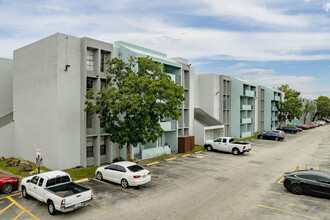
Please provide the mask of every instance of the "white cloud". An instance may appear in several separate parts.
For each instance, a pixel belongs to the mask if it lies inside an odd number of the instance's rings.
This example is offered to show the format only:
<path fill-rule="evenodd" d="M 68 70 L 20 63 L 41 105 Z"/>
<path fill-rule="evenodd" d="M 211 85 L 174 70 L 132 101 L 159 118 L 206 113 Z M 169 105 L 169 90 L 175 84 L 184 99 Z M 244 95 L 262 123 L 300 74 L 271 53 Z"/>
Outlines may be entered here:
<path fill-rule="evenodd" d="M 47 12 L 45 13 L 56 12 L 69 12 L 69 9 L 67 8 L 65 8 L 57 6 L 50 5 L 46 5 L 44 6 L 38 6 L 38 10 L 41 12 Z"/>
<path fill-rule="evenodd" d="M 330 11 L 330 3 L 327 3 L 323 5 L 323 7 L 327 13 L 328 12 Z"/>
<path fill-rule="evenodd" d="M 308 3 L 314 1 L 312 0 L 304 0 L 305 3 Z"/>

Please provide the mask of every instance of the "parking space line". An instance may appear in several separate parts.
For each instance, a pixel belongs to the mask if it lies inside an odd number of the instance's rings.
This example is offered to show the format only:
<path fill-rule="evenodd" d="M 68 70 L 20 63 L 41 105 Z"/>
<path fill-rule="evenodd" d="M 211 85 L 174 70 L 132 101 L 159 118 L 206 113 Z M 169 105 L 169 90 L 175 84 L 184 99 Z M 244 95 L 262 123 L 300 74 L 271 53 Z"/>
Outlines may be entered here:
<path fill-rule="evenodd" d="M 14 220 L 18 219 L 24 212 L 25 214 L 25 211 L 22 211 L 21 213 L 14 218 L 12 219 Z"/>
<path fill-rule="evenodd" d="M 198 154 L 202 152 L 205 152 L 203 151 L 196 151 L 198 152 L 194 152 L 194 154 Z"/>
<path fill-rule="evenodd" d="M 251 150 L 249 153 L 249 154 L 254 155 L 252 154 L 256 154 L 261 150 L 257 150 L 252 152 Z"/>
<path fill-rule="evenodd" d="M 159 185 L 169 187 L 169 185 L 167 184 L 161 183 L 151 180 L 151 182 L 152 182 Z"/>
<path fill-rule="evenodd" d="M 102 183 L 106 185 L 108 185 L 121 190 L 128 193 L 135 195 L 139 197 L 141 197 L 141 194 L 140 194 L 133 192 L 130 191 L 121 187 L 116 186 L 112 184 L 107 183 L 93 178 L 92 180 Z"/>
<path fill-rule="evenodd" d="M 281 178 L 281 179 L 277 181 L 278 184 L 282 184 L 282 182 L 284 179 L 284 177 Z M 290 172 L 291 172 L 297 169 L 295 168 L 289 171 Z"/>
<path fill-rule="evenodd" d="M 277 194 L 281 195 L 282 193 L 271 191 L 271 193 L 276 194 Z"/>
<path fill-rule="evenodd" d="M 166 161 L 171 161 L 177 158 L 175 157 L 167 159 L 164 161 L 168 162 Z"/>
<path fill-rule="evenodd" d="M 0 199 L 4 199 L 9 197 L 10 196 L 14 196 L 22 193 L 16 193 L 14 194 L 8 195 L 1 197 L 0 198 Z"/>
<path fill-rule="evenodd" d="M 2 210 L 1 209 L 0 214 L 2 213 L 13 205 L 15 204 L 13 203 L 10 204 Z"/>
<path fill-rule="evenodd" d="M 192 155 L 190 154 L 186 154 L 184 155 L 179 156 L 181 157 L 186 157 Z"/>
<path fill-rule="evenodd" d="M 106 210 L 100 207 L 95 205 L 95 204 L 90 203 L 89 205 L 102 211 L 106 211 Z"/>
<path fill-rule="evenodd" d="M 9 196 L 8 199 L 12 201 L 17 206 L 27 213 L 32 217 L 37 220 L 41 220 L 39 218 L 34 215 L 34 214 L 30 212 L 21 205 L 19 203 Z"/>
<path fill-rule="evenodd" d="M 322 220 L 319 218 L 310 216 L 298 213 L 285 210 L 272 207 L 262 205 L 258 205 L 256 206 L 261 207 L 274 210 L 290 214 L 300 216 L 311 219 Z"/>
<path fill-rule="evenodd" d="M 160 163 L 157 161 L 158 162 L 154 162 L 146 164 L 146 166 L 149 166 Z"/>

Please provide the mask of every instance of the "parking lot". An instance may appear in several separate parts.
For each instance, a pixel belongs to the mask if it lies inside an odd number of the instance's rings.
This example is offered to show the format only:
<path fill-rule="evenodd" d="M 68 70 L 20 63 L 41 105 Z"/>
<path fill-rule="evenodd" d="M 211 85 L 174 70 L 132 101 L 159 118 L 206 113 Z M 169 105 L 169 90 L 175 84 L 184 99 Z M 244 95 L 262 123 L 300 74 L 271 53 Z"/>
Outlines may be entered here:
<path fill-rule="evenodd" d="M 94 201 L 86 207 L 69 213 L 62 213 L 55 216 L 49 216 L 46 205 L 33 199 L 23 199 L 17 191 L 10 195 L 0 195 L 0 219 L 61 219 L 65 218 L 76 219 L 230 219 L 330 219 L 329 212 L 330 200 L 322 198 L 303 195 L 299 197 L 288 192 L 281 184 L 283 173 L 297 168 L 302 169 L 309 168 L 320 169 L 330 171 L 330 124 L 313 130 L 303 131 L 298 134 L 287 134 L 285 141 L 257 140 L 251 140 L 252 152 L 237 156 L 228 153 L 212 152 L 204 152 L 145 167 L 152 173 L 152 182 L 139 187 L 124 189 L 118 185 L 107 181 L 100 181 L 93 179 L 80 183 L 94 190 Z"/>

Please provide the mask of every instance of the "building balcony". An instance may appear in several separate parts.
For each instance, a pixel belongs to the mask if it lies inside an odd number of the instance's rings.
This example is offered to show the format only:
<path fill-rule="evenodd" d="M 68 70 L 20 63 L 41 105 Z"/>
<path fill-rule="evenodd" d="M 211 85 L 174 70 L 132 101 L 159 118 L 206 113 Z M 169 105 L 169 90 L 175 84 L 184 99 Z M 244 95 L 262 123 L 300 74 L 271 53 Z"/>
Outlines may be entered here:
<path fill-rule="evenodd" d="M 255 97 L 255 92 L 250 90 L 245 90 L 245 94 L 244 92 L 245 96 L 251 97 Z"/>
<path fill-rule="evenodd" d="M 272 119 L 272 121 L 277 121 L 278 119 L 278 118 L 274 116 L 270 119 Z"/>
<path fill-rule="evenodd" d="M 242 125 L 243 124 L 251 123 L 252 122 L 252 118 L 242 118 L 241 121 Z"/>
<path fill-rule="evenodd" d="M 276 106 L 273 106 L 272 109 L 272 111 L 277 111 L 278 110 Z"/>
<path fill-rule="evenodd" d="M 250 105 L 242 105 L 241 109 L 244 110 L 252 110 L 252 106 Z"/>
<path fill-rule="evenodd" d="M 275 96 L 274 99 L 276 101 L 281 101 L 281 97 L 279 96 Z"/>
<path fill-rule="evenodd" d="M 165 132 L 168 131 L 172 131 L 177 129 L 177 121 L 168 121 L 164 122 L 160 122 L 161 127 Z"/>

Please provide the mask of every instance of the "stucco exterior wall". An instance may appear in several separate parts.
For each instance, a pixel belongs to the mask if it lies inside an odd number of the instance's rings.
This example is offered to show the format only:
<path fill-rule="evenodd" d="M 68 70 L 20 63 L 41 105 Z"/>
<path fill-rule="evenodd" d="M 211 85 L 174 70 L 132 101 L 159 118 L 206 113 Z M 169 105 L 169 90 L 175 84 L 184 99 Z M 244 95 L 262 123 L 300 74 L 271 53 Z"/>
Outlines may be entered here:
<path fill-rule="evenodd" d="M 14 51 L 14 105 L 16 109 L 14 113 L 15 127 L 14 125 L 15 137 L 15 156 L 21 158 L 34 161 L 36 148 L 41 148 L 44 165 L 52 169 L 60 169 L 69 168 L 80 165 L 80 96 L 80 39 L 78 38 L 61 34 L 55 34 L 46 38 Z M 68 71 L 64 71 L 66 63 L 70 65 Z"/>
<path fill-rule="evenodd" d="M 11 123 L 6 125 L 0 128 L 0 157 L 2 157 L 2 156 L 6 158 L 9 157 L 13 157 L 15 152 L 14 149 L 14 124 L 13 122 Z"/>
<path fill-rule="evenodd" d="M 1 117 L 13 111 L 13 60 L 9 59 L 0 58 L 0 109 L 0 117 Z"/>

